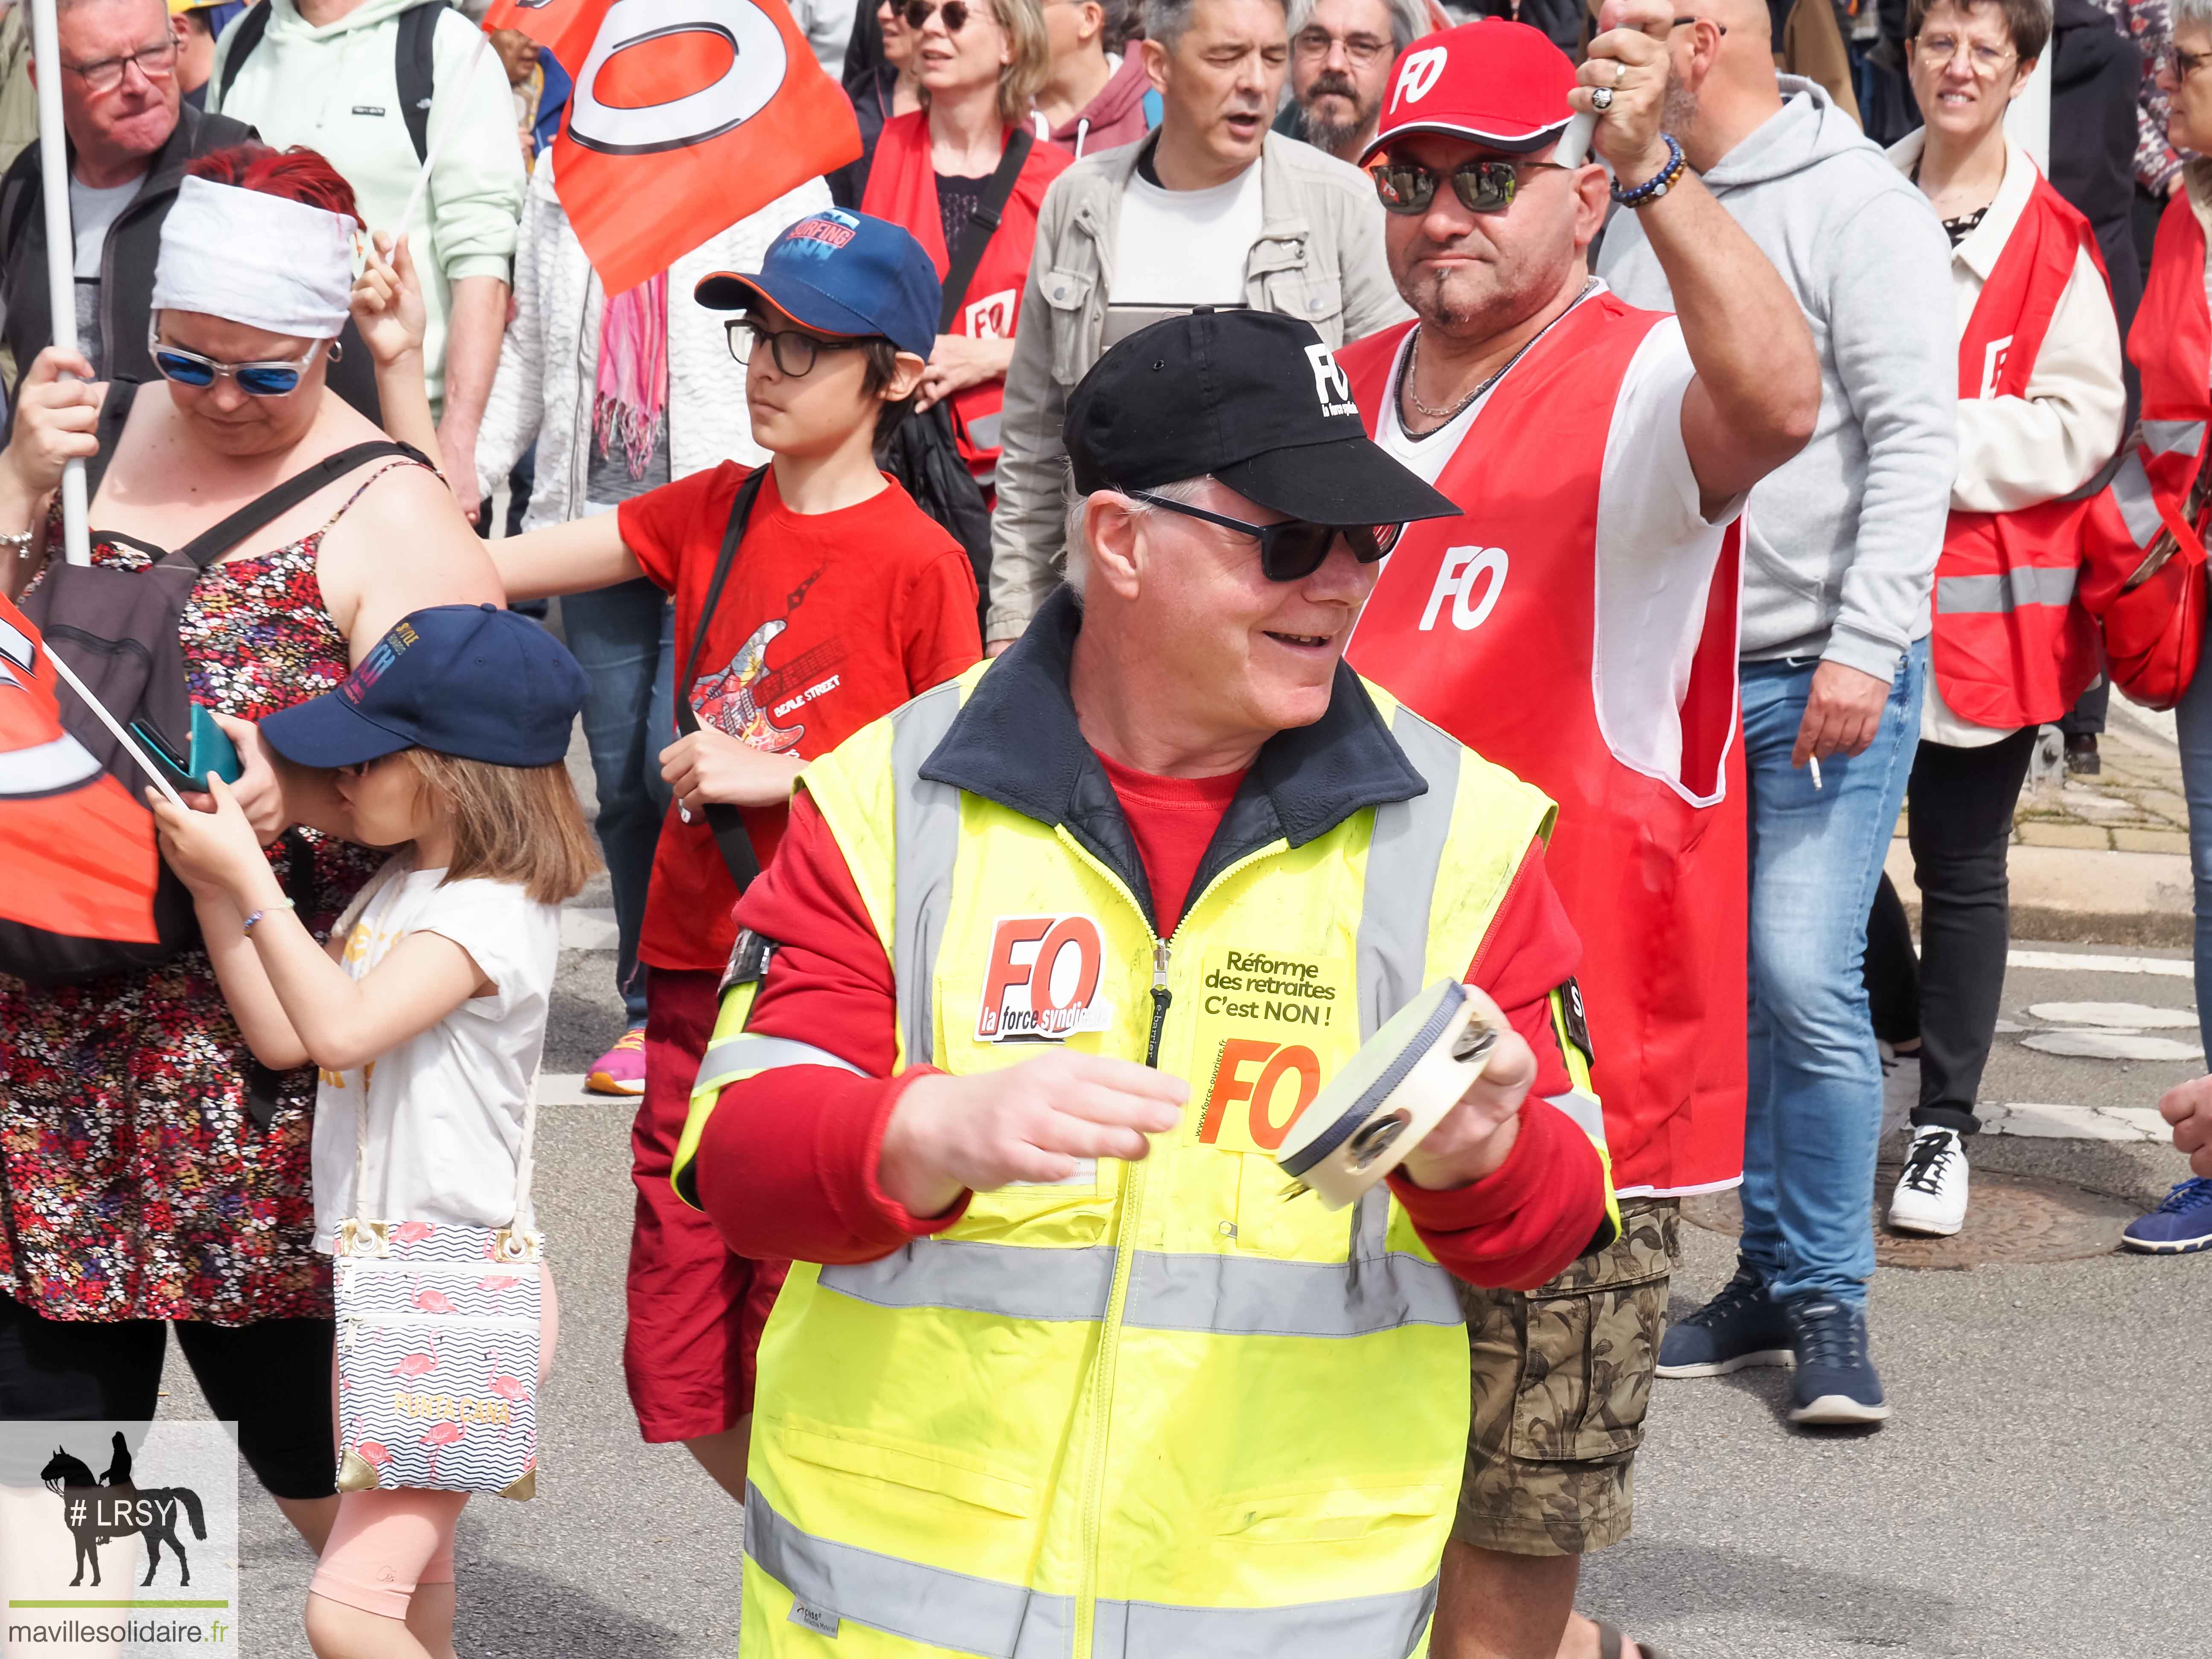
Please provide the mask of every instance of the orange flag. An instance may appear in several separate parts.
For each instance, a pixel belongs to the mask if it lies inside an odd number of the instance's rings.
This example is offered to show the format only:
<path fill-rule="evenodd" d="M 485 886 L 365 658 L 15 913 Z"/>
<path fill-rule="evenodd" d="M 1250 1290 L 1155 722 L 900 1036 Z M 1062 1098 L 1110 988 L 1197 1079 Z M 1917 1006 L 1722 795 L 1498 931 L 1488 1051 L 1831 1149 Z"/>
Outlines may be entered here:
<path fill-rule="evenodd" d="M 552 50 L 576 84 L 554 149 L 556 190 L 607 294 L 618 294 L 666 269 L 675 259 L 801 183 L 856 160 L 862 147 L 849 100 L 820 68 L 783 0 L 495 0 L 483 26 L 517 28 Z"/>
<path fill-rule="evenodd" d="M 0 597 L 0 918 L 67 936 L 144 943 L 158 941 L 153 908 L 160 868 L 153 818 L 61 725 L 53 671 L 38 630 L 11 602 Z"/>

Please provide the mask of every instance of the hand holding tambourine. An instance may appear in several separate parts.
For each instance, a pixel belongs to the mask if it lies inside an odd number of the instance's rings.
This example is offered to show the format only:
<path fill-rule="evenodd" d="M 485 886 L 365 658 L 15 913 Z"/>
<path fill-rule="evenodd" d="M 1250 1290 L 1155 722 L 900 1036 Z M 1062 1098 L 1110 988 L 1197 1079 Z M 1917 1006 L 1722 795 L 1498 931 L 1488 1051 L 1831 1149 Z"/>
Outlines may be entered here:
<path fill-rule="evenodd" d="M 1446 1185 L 1479 1179 L 1500 1165 L 1510 1149 L 1521 1105 L 1537 1073 L 1534 1054 L 1485 992 L 1452 980 L 1437 980 L 1386 1023 L 1297 1115 L 1274 1155 L 1280 1167 L 1293 1178 L 1292 1194 L 1310 1188 L 1332 1210 L 1353 1202 L 1434 1138 L 1430 1151 L 1445 1153 Z M 1433 1171 L 1411 1170 L 1418 1181 Z"/>

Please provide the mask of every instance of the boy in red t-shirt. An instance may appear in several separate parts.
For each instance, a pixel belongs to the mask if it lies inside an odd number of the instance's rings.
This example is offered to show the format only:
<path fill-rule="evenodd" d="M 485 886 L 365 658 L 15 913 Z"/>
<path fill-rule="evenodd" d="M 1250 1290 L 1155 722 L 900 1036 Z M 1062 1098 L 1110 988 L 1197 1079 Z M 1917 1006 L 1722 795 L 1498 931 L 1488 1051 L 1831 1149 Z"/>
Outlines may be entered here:
<path fill-rule="evenodd" d="M 674 1200 L 669 1170 L 716 1011 L 718 980 L 735 939 L 736 884 L 703 812 L 710 802 L 738 806 L 759 864 L 767 866 L 782 834 L 793 781 L 808 761 L 980 657 L 976 586 L 965 552 L 874 464 L 878 425 L 902 418 L 934 343 L 940 292 L 931 259 L 903 228 L 855 213 L 828 209 L 784 230 L 754 276 L 709 275 L 694 290 L 699 304 L 729 313 L 732 355 L 744 364 L 753 435 L 772 455 L 711 616 L 702 616 L 735 501 L 750 471 L 731 462 L 634 498 L 609 514 L 490 544 L 511 599 L 587 591 L 644 574 L 676 596 L 677 655 L 699 729 L 671 741 L 659 757 L 676 798 L 654 859 L 638 956 L 648 965 L 646 1086 L 633 1132 L 635 1223 L 629 1268 L 625 1376 L 647 1441 L 679 1441 L 741 1503 L 757 1342 L 787 1265 L 732 1256 L 709 1221 Z"/>

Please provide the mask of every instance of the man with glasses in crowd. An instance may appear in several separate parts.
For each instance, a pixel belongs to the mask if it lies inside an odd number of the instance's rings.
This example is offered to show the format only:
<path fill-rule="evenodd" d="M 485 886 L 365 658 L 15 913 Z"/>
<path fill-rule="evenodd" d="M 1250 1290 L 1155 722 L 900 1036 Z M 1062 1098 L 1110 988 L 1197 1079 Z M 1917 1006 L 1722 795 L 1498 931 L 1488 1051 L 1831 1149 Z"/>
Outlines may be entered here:
<path fill-rule="evenodd" d="M 1632 1476 L 1677 1243 L 1677 1194 L 1734 1185 L 1742 1165 L 1743 809 L 1728 765 L 1735 713 L 1735 524 L 1747 489 L 1804 443 L 1818 407 L 1818 367 L 1806 324 L 1777 271 L 1711 198 L 1661 124 L 1669 82 L 1662 42 L 1632 28 L 1599 36 L 1581 72 L 1535 28 L 1495 20 L 1427 37 L 1399 60 L 1370 156 L 1394 278 L 1419 320 L 1346 349 L 1339 358 L 1381 446 L 1460 506 L 1465 516 L 1408 526 L 1360 620 L 1349 660 L 1473 749 L 1542 787 L 1561 808 L 1545 865 L 1583 943 L 1576 1036 L 1589 1058 L 1622 1211 L 1622 1235 L 1529 1294 L 1462 1288 L 1472 1349 L 1474 1421 L 1431 1652 L 1444 1659 L 1536 1659 L 1620 1650 L 1619 1635 L 1571 1617 L 1581 1556 L 1626 1536 Z M 1640 222 L 1674 285 L 1679 317 L 1629 307 L 1589 275 L 1588 249 L 1607 219 L 1604 161 L 1620 218 Z M 1558 155 L 1574 110 L 1597 112 L 1594 155 L 1571 167 Z"/>
<path fill-rule="evenodd" d="M 1290 76 L 1291 97 L 1276 124 L 1276 131 L 1300 138 L 1348 163 L 1358 165 L 1375 135 L 1393 62 L 1431 27 L 1425 0 L 1301 0 L 1293 7 Z"/>
<path fill-rule="evenodd" d="M 249 125 L 185 106 L 176 73 L 179 47 L 165 0 L 63 0 L 57 16 L 64 123 L 69 149 L 78 345 L 101 379 L 155 380 L 149 348 L 151 294 L 161 229 L 189 159 L 258 136 Z M 40 143 L 34 143 L 19 155 L 0 182 L 0 367 L 11 401 L 18 375 L 52 340 Z M 369 355 L 359 349 L 333 356 L 328 374 L 331 387 L 372 420 L 379 414 Z"/>
<path fill-rule="evenodd" d="M 1072 389 L 1106 349 L 1150 324 L 1200 307 L 1256 309 L 1303 319 L 1332 347 L 1402 319 L 1406 309 L 1389 282 L 1371 186 L 1350 166 L 1269 130 L 1288 68 L 1286 0 L 1147 0 L 1143 52 L 1164 101 L 1160 127 L 1139 143 L 1086 155 L 1052 184 L 1038 225 L 1005 394 L 985 640 L 995 650 L 1014 639 L 1058 582 L 1065 527 L 1063 416 Z"/>

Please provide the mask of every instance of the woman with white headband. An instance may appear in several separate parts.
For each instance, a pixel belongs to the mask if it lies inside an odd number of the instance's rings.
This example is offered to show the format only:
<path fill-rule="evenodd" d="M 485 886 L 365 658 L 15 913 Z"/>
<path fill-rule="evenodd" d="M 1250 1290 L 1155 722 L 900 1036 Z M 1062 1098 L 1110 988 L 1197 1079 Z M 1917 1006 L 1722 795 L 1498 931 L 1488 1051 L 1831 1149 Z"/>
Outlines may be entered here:
<path fill-rule="evenodd" d="M 0 1419 L 151 1418 L 169 1321 L 216 1417 L 237 1419 L 241 1455 L 318 1553 L 336 1512 L 329 1396 L 332 1340 L 327 1268 L 313 1251 L 308 1134 L 315 1072 L 255 1076 L 201 947 L 158 966 L 65 986 L 0 978 Z M 195 160 L 164 224 L 153 297 L 152 353 L 161 382 L 94 386 L 81 356 L 47 349 L 21 385 L 11 441 L 0 453 L 0 590 L 14 594 L 36 580 L 62 537 L 51 503 L 66 459 L 105 454 L 89 512 L 94 564 L 140 574 L 296 473 L 382 434 L 325 387 L 325 372 L 349 308 L 356 218 L 352 191 L 319 155 L 244 144 Z M 388 454 L 331 480 L 202 568 L 178 623 L 191 696 L 215 712 L 245 764 L 236 791 L 310 926 L 326 928 L 382 858 L 338 839 L 348 825 L 331 778 L 276 763 L 250 722 L 331 690 L 397 620 L 419 608 L 503 599 L 490 562 L 430 467 Z"/>

